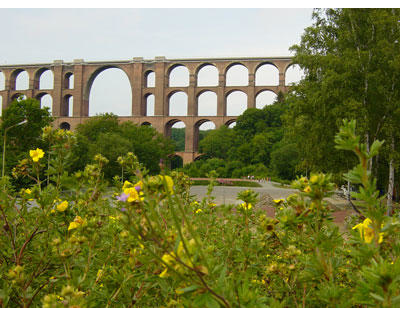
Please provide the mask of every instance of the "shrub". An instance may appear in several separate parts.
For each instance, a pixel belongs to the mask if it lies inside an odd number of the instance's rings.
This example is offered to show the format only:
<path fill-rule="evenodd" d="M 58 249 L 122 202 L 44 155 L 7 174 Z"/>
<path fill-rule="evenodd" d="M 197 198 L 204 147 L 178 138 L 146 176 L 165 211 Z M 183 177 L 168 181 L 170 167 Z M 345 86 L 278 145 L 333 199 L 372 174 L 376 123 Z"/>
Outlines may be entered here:
<path fill-rule="evenodd" d="M 211 195 L 216 174 L 212 172 L 207 196 L 200 202 L 189 195 L 190 180 L 181 173 L 149 175 L 133 154 L 121 158 L 126 172 L 115 178 L 111 188 L 105 184 L 103 172 L 108 160 L 99 154 L 94 157 L 94 163 L 70 176 L 64 170 L 68 145 L 75 141 L 72 133 L 45 129 L 44 137 L 54 137 L 48 152 L 43 152 L 43 156 L 50 156 L 49 165 L 43 164 L 44 159 L 39 149 L 31 153 L 14 168 L 14 176 L 34 178 L 35 185 L 17 192 L 12 189 L 7 178 L 2 179 L 0 195 L 1 232 L 0 237 L 0 307 L 400 307 L 400 242 L 400 225 L 398 217 L 385 217 L 375 186 L 375 182 L 368 174 L 365 162 L 378 152 L 381 143 L 375 141 L 368 154 L 354 132 L 354 122 L 346 122 L 336 139 L 339 148 L 356 151 L 361 163 L 346 175 L 355 183 L 361 183 L 359 193 L 353 193 L 360 215 L 344 234 L 332 221 L 332 211 L 324 200 L 334 189 L 330 175 L 311 174 L 310 178 L 300 177 L 291 184 L 299 191 L 284 200 L 275 200 L 275 218 L 267 217 L 264 211 L 255 207 L 257 195 L 249 189 L 237 194 L 243 202 L 238 205 L 216 205 Z M 47 170 L 43 177 L 41 170 Z"/>

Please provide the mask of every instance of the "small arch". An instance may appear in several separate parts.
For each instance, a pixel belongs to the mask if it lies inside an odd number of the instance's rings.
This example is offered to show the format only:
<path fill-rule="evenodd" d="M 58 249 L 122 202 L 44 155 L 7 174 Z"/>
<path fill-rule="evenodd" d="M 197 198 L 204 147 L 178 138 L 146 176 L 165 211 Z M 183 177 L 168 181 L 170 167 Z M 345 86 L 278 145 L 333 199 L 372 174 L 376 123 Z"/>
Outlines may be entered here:
<path fill-rule="evenodd" d="M 273 92 L 269 90 L 264 90 L 260 92 L 259 92 L 256 97 L 256 108 L 261 109 L 265 107 L 265 106 L 272 105 L 277 99 L 277 95 Z"/>
<path fill-rule="evenodd" d="M 54 85 L 54 77 L 53 73 L 50 69 L 46 68 L 42 68 L 37 71 L 36 72 L 34 77 L 35 79 L 35 87 L 33 88 L 41 90 L 53 89 Z"/>
<path fill-rule="evenodd" d="M 151 88 L 155 87 L 155 72 L 153 71 L 148 71 L 147 73 L 146 71 L 145 77 L 146 87 Z"/>
<path fill-rule="evenodd" d="M 174 154 L 176 155 L 170 155 L 168 161 L 169 159 L 169 166 L 171 170 L 177 169 L 178 168 L 182 168 L 183 166 L 183 158 L 178 155 Z"/>
<path fill-rule="evenodd" d="M 229 92 L 226 97 L 226 110 L 227 116 L 238 116 L 242 114 L 247 108 L 247 94 L 239 90 L 236 90 Z"/>
<path fill-rule="evenodd" d="M 226 69 L 226 86 L 248 86 L 248 69 L 243 64 L 237 63 L 236 63 L 229 65 Z"/>
<path fill-rule="evenodd" d="M 229 128 L 233 128 L 236 124 L 236 119 L 230 119 L 232 120 L 228 120 L 225 124 L 225 126 L 227 126 Z"/>
<path fill-rule="evenodd" d="M 71 128 L 70 124 L 67 122 L 62 122 L 59 127 L 60 127 L 60 129 L 66 130 L 70 130 Z"/>
<path fill-rule="evenodd" d="M 67 72 L 64 77 L 64 89 L 74 89 L 74 74 L 71 72 Z"/>
<path fill-rule="evenodd" d="M 15 78 L 14 87 L 15 85 L 15 90 L 28 90 L 29 88 L 29 75 L 27 71 L 20 69 L 18 69 L 13 72 L 13 76 L 11 76 Z"/>
<path fill-rule="evenodd" d="M 297 83 L 304 78 L 305 75 L 304 70 L 301 69 L 299 65 L 295 64 L 291 64 L 291 65 L 287 67 L 285 74 L 285 84 L 286 86 L 290 86 Z"/>
<path fill-rule="evenodd" d="M 183 65 L 179 64 L 177 64 L 172 66 L 168 69 L 169 87 L 185 87 L 189 86 L 189 71 L 187 67 Z"/>
<path fill-rule="evenodd" d="M 140 126 L 150 126 L 151 128 L 152 124 L 149 122 L 144 122 L 140 124 L 142 125 Z"/>
<path fill-rule="evenodd" d="M 5 90 L 5 76 L 3 72 L 1 70 L 0 72 L 0 91 Z"/>
<path fill-rule="evenodd" d="M 21 100 L 25 100 L 27 99 L 26 95 L 25 95 L 21 93 L 15 93 L 15 94 L 11 96 L 11 101 L 18 100 L 18 101 Z"/>
<path fill-rule="evenodd" d="M 202 64 L 197 70 L 197 85 L 198 87 L 205 86 L 209 86 L 207 87 L 214 86 L 218 86 L 219 82 L 219 73 L 217 67 L 211 64 Z"/>
<path fill-rule="evenodd" d="M 199 153 L 199 155 L 194 158 L 194 162 L 195 161 L 205 160 L 209 158 L 209 155 L 203 153 Z"/>
<path fill-rule="evenodd" d="M 68 94 L 63 97 L 63 100 L 61 108 L 60 116 L 68 117 L 72 117 L 73 115 L 73 96 L 69 94 Z"/>
<path fill-rule="evenodd" d="M 155 106 L 155 96 L 153 94 L 149 94 L 145 96 L 146 107 L 146 111 L 145 116 L 154 116 Z"/>
<path fill-rule="evenodd" d="M 175 141 L 175 151 L 185 151 L 186 126 L 184 122 L 180 121 L 181 120 L 174 119 L 166 123 L 165 128 L 165 136 Z"/>
<path fill-rule="evenodd" d="M 216 116 L 217 114 L 217 95 L 215 92 L 211 91 L 204 91 L 199 94 L 197 98 L 198 114 L 198 116 Z"/>
<path fill-rule="evenodd" d="M 50 94 L 44 93 L 39 93 L 36 97 L 36 99 L 40 101 L 40 107 L 43 108 L 47 108 L 49 109 L 49 113 L 52 114 L 52 110 L 53 100 Z"/>
<path fill-rule="evenodd" d="M 204 119 L 195 123 L 194 128 L 194 140 L 193 138 L 194 146 L 194 152 L 199 151 L 199 144 L 201 140 L 205 137 L 210 130 L 215 130 L 216 126 L 215 123 L 210 120 Z"/>
<path fill-rule="evenodd" d="M 169 116 L 187 116 L 188 110 L 188 97 L 186 93 L 182 91 L 175 91 L 177 92 L 172 92 L 169 96 L 168 100 L 169 108 Z"/>
<path fill-rule="evenodd" d="M 279 84 L 279 72 L 278 68 L 274 65 L 269 63 L 265 64 L 261 64 L 257 69 L 255 73 L 255 85 L 258 86 L 278 86 Z"/>

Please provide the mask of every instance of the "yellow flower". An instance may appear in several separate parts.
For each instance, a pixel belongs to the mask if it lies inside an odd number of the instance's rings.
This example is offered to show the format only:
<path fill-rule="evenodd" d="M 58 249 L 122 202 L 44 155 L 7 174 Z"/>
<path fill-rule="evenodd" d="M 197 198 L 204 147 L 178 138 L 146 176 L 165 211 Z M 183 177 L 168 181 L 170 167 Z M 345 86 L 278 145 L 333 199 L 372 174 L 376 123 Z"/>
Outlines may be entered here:
<path fill-rule="evenodd" d="M 247 203 L 245 202 L 239 205 L 245 210 L 248 210 L 252 209 L 252 205 L 251 203 Z"/>
<path fill-rule="evenodd" d="M 202 208 L 201 210 L 200 208 L 195 211 L 196 214 L 200 212 L 202 212 Z"/>
<path fill-rule="evenodd" d="M 364 223 L 360 223 L 354 226 L 352 229 L 358 229 L 360 234 L 360 237 L 367 243 L 371 243 L 374 238 L 375 234 L 374 229 L 370 226 L 372 223 L 371 219 L 367 218 L 362 222 Z M 378 242 L 381 243 L 383 240 L 383 233 L 380 233 Z"/>
<path fill-rule="evenodd" d="M 165 278 L 169 275 L 167 275 L 168 271 L 168 268 L 166 268 L 165 270 L 164 268 L 164 272 L 163 270 L 159 275 L 160 278 Z"/>
<path fill-rule="evenodd" d="M 308 186 L 306 187 L 305 187 L 303 191 L 307 193 L 311 192 L 311 188 L 312 187 Z"/>
<path fill-rule="evenodd" d="M 63 137 L 66 133 L 64 129 L 58 129 L 56 132 L 57 136 Z"/>
<path fill-rule="evenodd" d="M 81 225 L 75 222 L 71 222 L 69 225 L 68 230 L 69 231 L 76 228 L 80 226 Z"/>
<path fill-rule="evenodd" d="M 124 192 L 127 196 L 128 195 L 127 201 L 129 202 L 133 202 L 137 200 L 139 200 L 139 195 L 135 188 L 134 187 L 130 187 L 125 189 L 124 188 Z"/>
<path fill-rule="evenodd" d="M 124 190 L 133 186 L 134 185 L 130 182 L 126 180 L 123 185 L 122 189 Z"/>
<path fill-rule="evenodd" d="M 173 189 L 173 185 L 174 185 L 173 181 L 171 177 L 167 175 L 164 176 L 160 175 L 161 178 L 164 183 L 165 180 L 167 187 L 167 189 L 168 193 L 172 194 L 174 193 Z"/>
<path fill-rule="evenodd" d="M 32 193 L 32 192 L 29 188 L 27 189 L 21 189 L 21 194 L 24 195 L 31 195 Z M 33 201 L 33 198 L 28 198 L 28 201 Z"/>
<path fill-rule="evenodd" d="M 279 205 L 280 203 L 284 202 L 284 199 L 274 199 L 273 201 L 274 203 Z"/>
<path fill-rule="evenodd" d="M 104 271 L 101 269 L 99 269 L 97 273 L 96 280 L 97 283 L 103 275 Z"/>
<path fill-rule="evenodd" d="M 144 199 L 144 195 L 143 191 L 140 191 L 139 194 L 140 201 L 143 201 Z"/>
<path fill-rule="evenodd" d="M 64 201 L 58 205 L 56 206 L 58 207 L 56 207 L 58 211 L 63 212 L 68 208 L 68 202 L 66 201 Z"/>
<path fill-rule="evenodd" d="M 34 162 L 38 162 L 39 160 L 40 159 L 44 157 L 44 153 L 42 149 L 37 148 L 36 150 L 30 150 L 30 156 Z"/>
<path fill-rule="evenodd" d="M 162 258 L 162 259 L 166 264 L 171 265 L 171 262 L 172 264 L 175 260 L 174 257 L 170 254 L 164 254 Z M 179 247 L 181 244 L 177 247 L 179 248 Z"/>
<path fill-rule="evenodd" d="M 56 212 L 55 209 L 53 209 L 49 212 L 52 214 Z"/>
<path fill-rule="evenodd" d="M 83 219 L 79 216 L 76 216 L 74 220 L 74 221 L 69 224 L 68 231 L 69 231 L 73 229 L 77 228 L 83 224 L 84 223 Z"/>
<path fill-rule="evenodd" d="M 312 175 L 310 179 L 310 181 L 313 185 L 314 184 L 318 181 L 318 176 L 316 175 Z"/>
<path fill-rule="evenodd" d="M 169 265 L 170 265 L 175 262 L 175 260 L 173 256 L 170 255 L 172 254 L 164 254 L 162 258 L 163 264 L 165 267 L 167 263 Z M 168 275 L 168 267 L 166 267 L 159 275 L 160 278 L 166 278 Z M 163 263 L 165 262 L 166 264 Z"/>

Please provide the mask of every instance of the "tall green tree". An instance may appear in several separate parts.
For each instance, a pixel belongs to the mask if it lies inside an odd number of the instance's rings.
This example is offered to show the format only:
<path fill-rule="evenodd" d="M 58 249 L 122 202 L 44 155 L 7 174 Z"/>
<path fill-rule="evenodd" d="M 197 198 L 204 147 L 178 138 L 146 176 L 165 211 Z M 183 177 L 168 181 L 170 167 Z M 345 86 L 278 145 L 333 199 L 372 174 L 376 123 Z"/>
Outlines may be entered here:
<path fill-rule="evenodd" d="M 399 63 L 400 54 L 399 39 L 400 31 L 399 27 L 400 9 L 327 9 L 325 10 L 315 10 L 313 14 L 314 24 L 310 27 L 306 28 L 299 45 L 295 45 L 291 48 L 295 53 L 294 61 L 305 71 L 306 76 L 299 84 L 293 87 L 288 99 L 290 109 L 287 113 L 286 120 L 289 134 L 296 143 L 304 164 L 316 170 L 335 172 L 345 171 L 355 163 L 354 155 L 339 151 L 334 151 L 333 140 L 343 118 L 358 119 L 358 133 L 363 136 L 367 149 L 375 139 L 385 139 L 387 143 L 393 143 L 389 133 L 399 123 L 398 116 L 395 112 L 399 105 L 400 78 Z M 391 148 L 396 148 L 396 137 L 392 132 L 395 145 Z"/>

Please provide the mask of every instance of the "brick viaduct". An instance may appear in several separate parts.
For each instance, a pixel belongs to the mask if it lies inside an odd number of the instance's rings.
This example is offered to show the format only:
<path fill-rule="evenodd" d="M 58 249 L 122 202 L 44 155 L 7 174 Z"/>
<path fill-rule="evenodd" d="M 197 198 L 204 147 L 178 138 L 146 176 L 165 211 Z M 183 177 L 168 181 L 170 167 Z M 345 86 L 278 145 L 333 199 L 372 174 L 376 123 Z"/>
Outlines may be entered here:
<path fill-rule="evenodd" d="M 191 162 L 199 156 L 198 149 L 199 127 L 205 122 L 212 121 L 217 128 L 223 125 L 228 125 L 235 121 L 238 116 L 227 116 L 227 98 L 232 92 L 241 91 L 247 95 L 247 108 L 254 108 L 257 95 L 263 91 L 286 92 L 285 79 L 286 71 L 291 64 L 291 57 L 257 58 L 218 58 L 196 59 L 167 59 L 163 57 L 157 57 L 153 60 L 148 60 L 138 57 L 128 61 L 85 62 L 81 59 L 76 59 L 72 62 L 65 62 L 56 59 L 53 63 L 45 64 L 0 65 L 0 70 L 3 74 L 5 79 L 5 89 L 0 91 L 3 109 L 15 98 L 21 95 L 31 98 L 39 99 L 48 93 L 52 98 L 52 114 L 55 118 L 54 124 L 58 127 L 73 129 L 89 117 L 89 96 L 91 87 L 97 75 L 108 68 L 118 68 L 125 72 L 129 80 L 132 91 L 132 116 L 119 116 L 120 121 L 131 121 L 138 124 L 150 124 L 164 135 L 170 136 L 172 125 L 180 121 L 186 125 L 185 140 L 185 151 L 175 153 L 183 159 L 183 163 Z M 256 86 L 255 82 L 257 69 L 266 64 L 276 67 L 279 73 L 279 84 L 274 86 Z M 217 116 L 198 116 L 198 97 L 205 91 L 214 92 L 217 96 Z M 185 92 L 188 98 L 187 116 L 169 116 L 169 100 L 172 95 L 180 91 Z M 248 69 L 248 86 L 226 86 L 226 75 L 229 69 L 236 65 L 242 65 Z M 218 86 L 198 86 L 197 81 L 199 70 L 208 65 L 215 66 L 218 71 Z M 178 66 L 185 66 L 189 72 L 189 85 L 185 87 L 170 87 L 169 81 L 171 71 Z M 54 78 L 53 89 L 39 89 L 40 76 L 47 70 L 51 70 Z M 29 86 L 27 90 L 16 90 L 16 78 L 23 70 L 29 74 Z M 149 95 L 154 95 L 154 116 L 148 116 L 146 112 L 146 100 Z M 147 85 L 147 78 L 152 72 L 155 76 L 155 84 L 152 88 Z M 73 114 L 69 117 L 69 100 L 73 97 Z M 73 88 L 70 84 L 70 76 L 73 76 Z M 110 113 L 114 109 L 110 106 Z"/>

